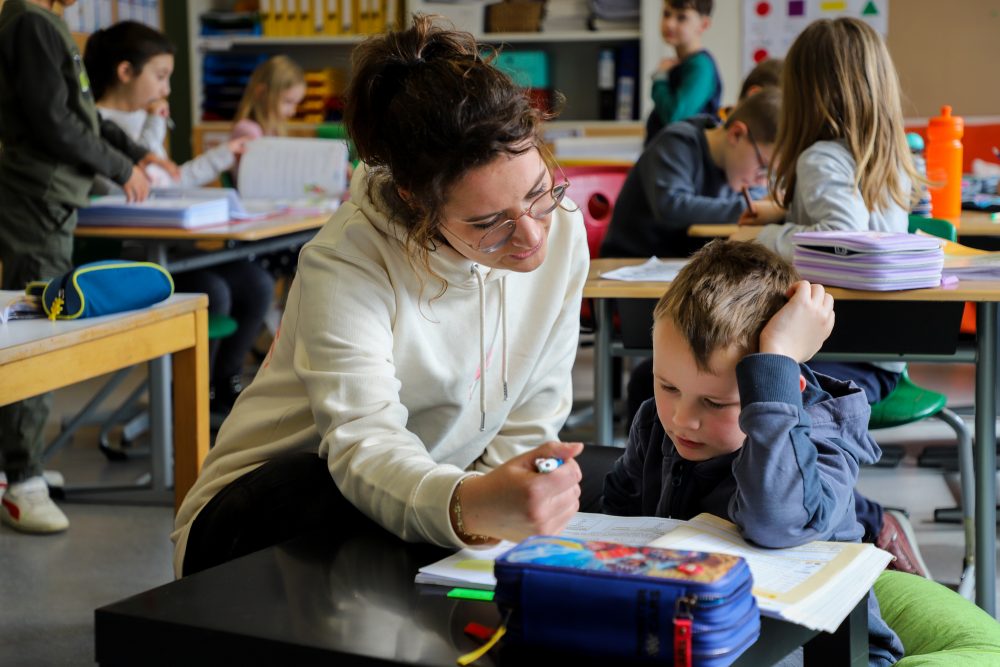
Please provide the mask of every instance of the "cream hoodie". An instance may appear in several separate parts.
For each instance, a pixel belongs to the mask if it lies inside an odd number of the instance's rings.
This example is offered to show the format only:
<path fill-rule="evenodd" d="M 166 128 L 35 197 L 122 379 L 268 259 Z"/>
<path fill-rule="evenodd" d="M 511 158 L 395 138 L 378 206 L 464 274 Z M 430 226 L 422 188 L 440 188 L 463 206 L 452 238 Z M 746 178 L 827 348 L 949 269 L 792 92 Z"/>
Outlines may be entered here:
<path fill-rule="evenodd" d="M 431 267 L 449 283 L 444 296 L 431 300 L 441 285 L 408 260 L 397 228 L 369 201 L 364 169 L 356 170 L 350 198 L 302 250 L 278 335 L 254 382 L 241 394 L 176 517 L 174 568 L 180 577 L 189 529 L 201 508 L 229 483 L 285 451 L 318 449 L 343 495 L 373 520 L 404 539 L 457 547 L 463 545 L 451 526 L 448 504 L 456 484 L 471 472 L 484 472 L 556 436 L 572 407 L 571 370 L 577 351 L 581 295 L 589 260 L 582 214 L 558 209 L 553 213 L 545 262 L 532 273 L 518 273 L 478 266 L 445 246 L 431 253 Z"/>

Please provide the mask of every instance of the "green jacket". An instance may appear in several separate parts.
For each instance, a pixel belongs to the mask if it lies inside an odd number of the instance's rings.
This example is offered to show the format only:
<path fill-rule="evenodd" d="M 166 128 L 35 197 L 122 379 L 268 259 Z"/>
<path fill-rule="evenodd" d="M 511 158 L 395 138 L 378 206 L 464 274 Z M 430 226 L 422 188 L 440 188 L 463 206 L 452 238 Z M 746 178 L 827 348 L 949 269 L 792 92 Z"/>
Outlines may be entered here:
<path fill-rule="evenodd" d="M 24 0 L 6 0 L 0 13 L 0 169 L 0 183 L 32 196 L 76 206 L 86 205 L 95 174 L 102 174 L 122 185 L 129 179 L 134 164 L 143 158 L 148 151 L 132 141 L 112 122 L 100 122 L 82 59 L 64 21 L 51 12 Z"/>

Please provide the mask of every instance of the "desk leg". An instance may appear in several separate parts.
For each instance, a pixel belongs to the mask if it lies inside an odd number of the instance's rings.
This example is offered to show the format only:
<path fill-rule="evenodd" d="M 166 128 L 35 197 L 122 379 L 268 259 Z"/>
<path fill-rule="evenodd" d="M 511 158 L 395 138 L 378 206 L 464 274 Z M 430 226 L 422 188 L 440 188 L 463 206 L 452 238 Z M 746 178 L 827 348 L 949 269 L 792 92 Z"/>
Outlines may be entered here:
<path fill-rule="evenodd" d="M 149 375 L 151 449 L 151 465 L 152 487 L 154 491 L 161 492 L 167 491 L 172 485 L 173 480 L 172 465 L 174 436 L 171 419 L 172 409 L 170 398 L 170 385 L 171 379 L 170 354 L 148 361 Z"/>
<path fill-rule="evenodd" d="M 838 667 L 842 666 L 859 667 L 867 667 L 869 659 L 868 611 L 866 594 L 834 633 L 821 632 L 804 646 L 803 664 L 808 667 Z"/>
<path fill-rule="evenodd" d="M 175 512 L 179 507 L 185 496 L 194 483 L 209 448 L 209 429 L 208 390 L 209 384 L 207 322 L 207 311 L 202 309 L 195 312 L 195 346 L 173 354 L 174 388 L 174 429 L 176 441 L 174 464 L 175 478 Z"/>
<path fill-rule="evenodd" d="M 976 603 L 992 616 L 996 616 L 996 404 L 997 360 L 997 304 L 988 302 L 977 303 L 977 341 L 975 419 L 976 476 L 975 497 L 976 551 L 975 557 L 976 579 Z"/>
<path fill-rule="evenodd" d="M 613 399 L 611 341 L 613 326 L 612 308 L 610 299 L 594 299 L 595 315 L 594 370 L 594 419 L 595 425 L 594 444 L 604 446 L 613 446 Z"/>

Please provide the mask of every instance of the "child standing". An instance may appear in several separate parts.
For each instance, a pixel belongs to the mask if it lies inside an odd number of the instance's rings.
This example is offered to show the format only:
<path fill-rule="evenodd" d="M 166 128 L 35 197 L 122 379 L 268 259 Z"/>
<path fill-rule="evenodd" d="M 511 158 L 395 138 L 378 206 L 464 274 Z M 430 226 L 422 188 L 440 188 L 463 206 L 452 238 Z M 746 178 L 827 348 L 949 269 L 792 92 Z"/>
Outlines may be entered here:
<path fill-rule="evenodd" d="M 870 26 L 855 18 L 814 21 L 798 36 L 786 56 L 783 74 L 783 99 L 771 186 L 773 197 L 787 209 L 764 210 L 754 217 L 743 215 L 737 239 L 752 238 L 790 260 L 793 254 L 793 234 L 810 230 L 870 230 L 906 233 L 913 184 L 921 181 L 914 168 L 904 131 L 897 74 L 883 40 Z M 858 514 L 874 542 L 897 555 L 896 568 L 926 575 L 926 568 L 908 533 L 908 522 L 900 512 L 883 512 L 881 507 L 859 496 Z M 874 404 L 894 389 L 904 363 L 878 364 L 811 362 L 813 370 L 856 382 Z"/>
<path fill-rule="evenodd" d="M 605 479 L 603 511 L 621 515 L 649 515 L 686 519 L 705 511 L 736 523 L 747 540 L 768 548 L 794 547 L 814 540 L 859 541 L 864 531 L 854 513 L 853 491 L 860 465 L 875 462 L 882 454 L 866 428 L 870 412 L 864 393 L 852 384 L 814 373 L 802 363 L 815 354 L 833 329 L 833 299 L 819 286 L 796 280 L 794 269 L 775 254 L 756 244 L 716 240 L 693 255 L 654 310 L 654 399 L 645 402 L 633 422 L 625 452 Z M 881 667 L 895 663 L 904 654 L 900 640 L 881 618 L 876 597 L 869 592 L 869 665 Z"/>
<path fill-rule="evenodd" d="M 87 42 L 85 58 L 101 116 L 120 125 L 124 131 L 156 153 L 164 155 L 163 140 L 166 132 L 167 98 L 170 92 L 169 82 L 174 66 L 174 47 L 164 35 L 145 25 L 135 22 L 122 22 L 92 34 Z M 274 280 L 266 270 L 254 261 L 244 259 L 174 276 L 179 291 L 204 292 L 209 296 L 209 313 L 231 316 L 238 324 L 234 334 L 210 344 L 211 393 L 211 411 L 218 414 L 227 414 L 242 388 L 242 371 L 244 362 L 260 331 L 274 295 Z M 161 172 L 160 185 L 171 187 L 197 186 L 216 180 L 222 171 L 230 168 L 248 139 L 244 136 L 217 147 L 181 166 L 179 178 L 170 178 Z"/>
<path fill-rule="evenodd" d="M 716 63 L 710 54 L 702 48 L 702 34 L 710 27 L 713 0 L 665 0 L 660 32 L 666 44 L 675 48 L 676 58 L 665 58 L 653 76 L 652 96 L 655 106 L 646 123 L 646 143 L 650 142 L 663 127 L 671 123 L 699 114 L 718 115 L 723 84 Z"/>
<path fill-rule="evenodd" d="M 75 1 L 57 2 L 50 0 L 6 0 L 0 13 L 0 170 L 0 260 L 3 269 L 2 288 L 21 290 L 28 281 L 53 277 L 70 270 L 77 207 L 85 205 L 95 174 L 102 174 L 122 185 L 129 200 L 142 200 L 150 187 L 141 166 L 158 162 L 165 170 L 176 171 L 176 167 L 129 140 L 117 127 L 99 121 L 84 66 L 66 24 L 54 13 L 59 7 L 72 5 Z M 47 394 L 0 408 L 0 444 L 6 477 L 10 484 L 1 502 L 0 521 L 18 530 L 37 533 L 60 532 L 68 527 L 68 519 L 49 498 L 41 467 L 42 437 L 52 398 Z"/>

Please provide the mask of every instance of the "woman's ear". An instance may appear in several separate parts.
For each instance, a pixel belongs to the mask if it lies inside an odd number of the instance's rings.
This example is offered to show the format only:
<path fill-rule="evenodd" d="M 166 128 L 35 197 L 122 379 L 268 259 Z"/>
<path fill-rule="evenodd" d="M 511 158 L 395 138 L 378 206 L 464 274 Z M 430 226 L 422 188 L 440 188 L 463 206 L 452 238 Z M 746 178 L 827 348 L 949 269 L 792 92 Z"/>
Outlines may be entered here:
<path fill-rule="evenodd" d="M 118 64 L 116 71 L 118 82 L 125 84 L 129 83 L 133 77 L 133 69 L 131 65 L 128 61 L 123 61 Z"/>

